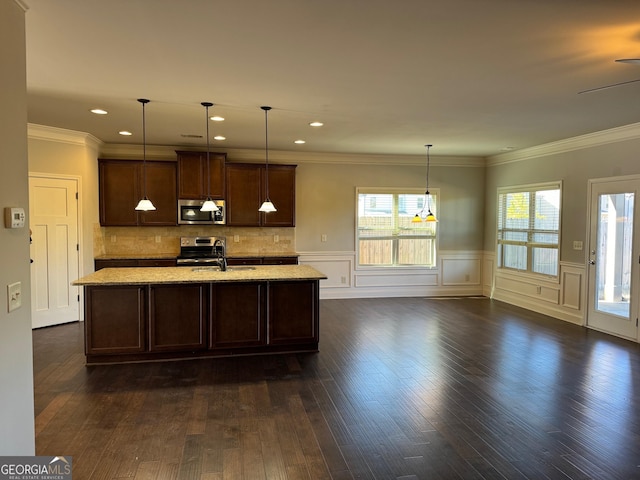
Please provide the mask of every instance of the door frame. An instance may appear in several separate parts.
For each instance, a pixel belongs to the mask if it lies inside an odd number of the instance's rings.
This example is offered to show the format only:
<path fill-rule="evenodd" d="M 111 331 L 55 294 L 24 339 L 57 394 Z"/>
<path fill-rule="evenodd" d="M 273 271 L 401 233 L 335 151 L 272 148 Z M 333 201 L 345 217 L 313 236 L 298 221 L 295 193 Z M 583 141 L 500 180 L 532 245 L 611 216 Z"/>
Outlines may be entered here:
<path fill-rule="evenodd" d="M 586 254 L 584 260 L 586 281 L 585 284 L 585 299 L 584 318 L 583 325 L 587 328 L 620 338 L 640 342 L 640 328 L 636 328 L 636 338 L 617 335 L 615 333 L 595 328 L 589 325 L 589 314 L 591 307 L 590 302 L 592 298 L 591 294 L 591 290 L 594 286 L 591 277 L 591 241 L 592 229 L 597 227 L 592 224 L 592 199 L 595 185 L 619 182 L 636 182 L 638 186 L 638 193 L 637 198 L 634 202 L 634 228 L 632 246 L 640 245 L 640 240 L 637 239 L 640 234 L 640 229 L 635 228 L 636 225 L 640 225 L 640 174 L 633 174 L 629 175 L 588 179 L 588 183 L 586 203 L 587 207 L 586 218 Z M 635 315 L 637 320 L 640 315 L 640 264 L 632 259 L 632 265 L 635 265 L 635 272 L 632 271 L 631 295 L 634 300 L 630 305 L 630 319 Z M 636 257 L 640 256 L 640 247 L 638 251 L 632 252 Z"/>
<path fill-rule="evenodd" d="M 77 220 L 76 218 L 78 233 L 77 237 L 78 247 L 78 278 L 84 277 L 84 243 L 83 241 L 84 231 L 82 219 L 84 218 L 83 211 L 83 203 L 82 176 L 76 175 L 61 174 L 55 173 L 36 172 L 28 171 L 28 179 L 33 178 L 43 178 L 57 180 L 72 180 L 76 181 L 77 185 L 78 198 L 77 203 Z M 79 321 L 84 322 L 84 289 L 78 286 L 78 294 L 80 295 L 79 310 Z"/>

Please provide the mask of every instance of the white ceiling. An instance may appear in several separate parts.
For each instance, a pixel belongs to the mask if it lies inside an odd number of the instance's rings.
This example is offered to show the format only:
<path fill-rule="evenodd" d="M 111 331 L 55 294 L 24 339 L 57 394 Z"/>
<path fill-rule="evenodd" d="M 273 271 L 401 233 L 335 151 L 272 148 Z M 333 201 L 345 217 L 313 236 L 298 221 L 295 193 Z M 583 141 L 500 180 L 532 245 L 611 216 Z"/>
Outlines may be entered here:
<path fill-rule="evenodd" d="M 634 0 L 111 0 L 26 0 L 28 122 L 90 133 L 106 143 L 142 143 L 142 107 L 135 99 L 146 96 L 147 144 L 206 148 L 204 100 L 215 104 L 210 113 L 225 116 L 225 122 L 210 124 L 211 135 L 226 135 L 226 142 L 212 142 L 212 151 L 239 148 L 264 148 L 264 114 L 258 106 L 269 105 L 269 148 L 277 150 L 403 155 L 424 154 L 424 143 L 433 143 L 432 155 L 490 156 L 508 147 L 520 149 L 640 121 L 640 82 L 580 95 L 579 91 L 640 78 L 640 66 L 613 62 L 619 58 L 640 57 L 640 2 Z M 100 117 L 88 111 L 98 106 L 110 112 Z M 312 130 L 307 124 L 318 119 L 326 125 Z M 124 128 L 135 134 L 127 138 L 117 133 Z M 302 146 L 292 144 L 298 137 L 307 140 Z"/>

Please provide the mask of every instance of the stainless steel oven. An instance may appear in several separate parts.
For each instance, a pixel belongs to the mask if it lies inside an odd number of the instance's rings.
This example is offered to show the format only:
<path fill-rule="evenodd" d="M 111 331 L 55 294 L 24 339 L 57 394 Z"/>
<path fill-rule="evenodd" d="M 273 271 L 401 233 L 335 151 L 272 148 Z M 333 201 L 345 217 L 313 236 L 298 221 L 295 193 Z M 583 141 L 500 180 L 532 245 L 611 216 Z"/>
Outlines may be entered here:
<path fill-rule="evenodd" d="M 224 200 L 213 200 L 218 208 L 218 211 L 208 212 L 201 211 L 200 208 L 204 202 L 204 200 L 188 200 L 182 199 L 178 201 L 178 224 L 188 224 L 192 225 L 201 224 L 225 224 L 225 204 Z"/>

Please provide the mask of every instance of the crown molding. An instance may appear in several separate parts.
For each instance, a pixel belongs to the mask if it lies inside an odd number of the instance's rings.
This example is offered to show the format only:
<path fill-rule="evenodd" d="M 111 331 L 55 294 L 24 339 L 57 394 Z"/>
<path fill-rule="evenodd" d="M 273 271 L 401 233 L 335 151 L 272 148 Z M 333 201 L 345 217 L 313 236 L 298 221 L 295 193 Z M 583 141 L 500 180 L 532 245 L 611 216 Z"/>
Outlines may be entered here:
<path fill-rule="evenodd" d="M 42 140 L 68 144 L 84 146 L 99 150 L 103 142 L 92 135 L 87 133 L 74 131 L 60 128 L 28 123 L 27 127 L 28 131 L 28 139 Z"/>
<path fill-rule="evenodd" d="M 14 0 L 16 4 L 26 12 L 29 10 L 29 6 L 28 5 L 25 1 L 21 0 Z"/>
<path fill-rule="evenodd" d="M 630 140 L 635 140 L 640 139 L 640 122 L 628 125 L 614 128 L 575 137 L 515 151 L 487 157 L 486 162 L 487 167 L 495 166 L 527 160 L 535 158 L 557 154 L 614 143 Z"/>
<path fill-rule="evenodd" d="M 375 155 L 305 152 L 300 152 L 269 150 L 269 162 L 285 164 L 302 164 L 307 163 L 330 164 L 381 165 L 404 166 L 423 166 L 425 162 L 425 155 L 402 155 L 398 156 L 390 155 Z M 141 144 L 102 144 L 99 155 L 104 158 L 125 159 L 133 159 L 142 158 Z M 264 149 L 229 149 L 223 150 L 217 147 L 214 153 L 225 152 L 229 162 L 261 163 L 265 161 Z M 463 167 L 485 167 L 485 159 L 477 157 L 437 157 L 431 156 L 431 166 Z M 202 148 L 193 148 L 173 146 L 146 145 L 147 159 L 169 160 L 176 159 L 175 150 L 203 152 Z"/>

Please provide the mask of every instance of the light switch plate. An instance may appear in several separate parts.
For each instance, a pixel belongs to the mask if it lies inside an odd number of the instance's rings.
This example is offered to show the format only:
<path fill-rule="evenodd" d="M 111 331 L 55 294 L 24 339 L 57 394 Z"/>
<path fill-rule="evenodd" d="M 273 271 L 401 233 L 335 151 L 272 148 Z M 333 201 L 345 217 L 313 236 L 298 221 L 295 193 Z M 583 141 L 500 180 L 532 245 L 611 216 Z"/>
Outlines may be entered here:
<path fill-rule="evenodd" d="M 12 284 L 7 285 L 8 303 L 8 311 L 10 312 L 22 306 L 22 301 L 21 282 L 17 282 Z"/>

